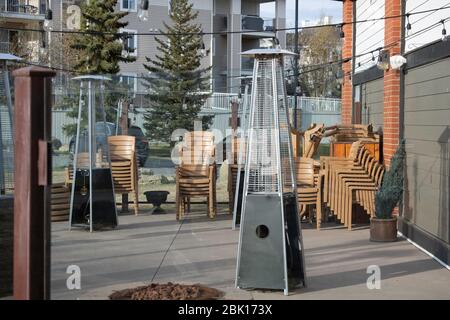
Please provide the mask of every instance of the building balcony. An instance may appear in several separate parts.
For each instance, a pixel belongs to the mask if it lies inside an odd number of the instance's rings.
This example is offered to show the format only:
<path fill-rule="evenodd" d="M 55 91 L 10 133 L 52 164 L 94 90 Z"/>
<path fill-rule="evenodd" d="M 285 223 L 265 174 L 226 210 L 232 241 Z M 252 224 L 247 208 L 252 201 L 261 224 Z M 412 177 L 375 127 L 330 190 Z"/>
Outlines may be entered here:
<path fill-rule="evenodd" d="M 0 0 L 0 17 L 2 20 L 6 19 L 9 21 L 17 22 L 38 21 L 43 21 L 45 18 L 46 5 L 46 1 L 42 0 Z"/>
<path fill-rule="evenodd" d="M 252 39 L 271 38 L 275 37 L 275 34 L 273 24 L 273 20 L 271 19 L 265 20 L 259 16 L 253 15 L 241 15 L 241 22 L 242 38 Z M 228 23 L 228 18 L 224 16 L 224 27 L 223 31 L 227 31 Z M 236 31 L 234 30 L 228 30 L 229 31 Z"/>
<path fill-rule="evenodd" d="M 273 24 L 273 19 L 265 20 L 258 16 L 242 15 L 242 30 L 244 31 L 242 35 L 243 38 L 252 38 L 256 39 L 265 38 L 270 38 L 275 37 L 275 34 Z"/>
<path fill-rule="evenodd" d="M 8 42 L 0 42 L 0 53 L 10 53 L 10 43 Z"/>
<path fill-rule="evenodd" d="M 254 63 L 254 59 L 252 58 L 246 57 L 242 57 L 241 60 L 241 75 L 244 76 L 252 75 L 253 73 Z"/>

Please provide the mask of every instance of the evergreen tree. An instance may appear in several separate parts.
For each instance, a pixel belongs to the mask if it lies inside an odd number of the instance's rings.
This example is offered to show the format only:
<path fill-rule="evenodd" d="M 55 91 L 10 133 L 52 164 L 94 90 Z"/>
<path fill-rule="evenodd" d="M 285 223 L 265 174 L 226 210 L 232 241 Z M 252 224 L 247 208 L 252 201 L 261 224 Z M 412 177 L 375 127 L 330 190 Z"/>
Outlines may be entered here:
<path fill-rule="evenodd" d="M 117 0 L 91 0 L 81 6 L 82 17 L 81 18 L 81 32 L 87 32 L 79 35 L 71 46 L 79 51 L 79 55 L 74 68 L 77 72 L 87 74 L 116 74 L 120 71 L 119 62 L 135 62 L 135 57 L 122 55 L 123 45 L 120 40 L 124 38 L 119 32 L 120 28 L 126 27 L 129 23 L 119 21 L 129 13 L 125 12 L 115 12 Z"/>
<path fill-rule="evenodd" d="M 171 24 L 164 22 L 166 39 L 155 38 L 158 45 L 157 49 L 159 52 L 154 59 L 146 58 L 149 63 L 144 65 L 151 75 L 147 78 L 148 90 L 148 97 L 150 101 L 150 106 L 145 116 L 145 128 L 150 138 L 159 141 L 170 142 L 171 133 L 177 129 L 184 129 L 192 131 L 194 127 L 194 120 L 198 118 L 201 108 L 209 94 L 210 67 L 202 68 L 201 63 L 203 44 L 202 30 L 200 25 L 194 22 L 198 15 L 188 0 L 170 0 L 170 14 Z M 211 117 L 203 117 L 203 130 L 207 129 L 211 122 Z"/>
<path fill-rule="evenodd" d="M 382 184 L 379 190 L 375 195 L 375 201 L 376 217 L 380 219 L 388 219 L 392 217 L 392 212 L 402 197 L 404 176 L 403 178 L 404 164 L 406 155 L 405 148 L 405 142 L 401 141 L 394 155 L 391 160 L 390 167 L 388 171 L 384 175 Z"/>
<path fill-rule="evenodd" d="M 120 28 L 126 27 L 128 22 L 119 21 L 129 13 L 125 12 L 115 12 L 117 0 L 91 0 L 81 5 L 81 25 L 80 34 L 75 35 L 71 45 L 72 49 L 76 50 L 77 56 L 73 68 L 78 74 L 96 74 L 105 75 L 113 79 L 105 82 L 104 99 L 104 105 L 106 113 L 106 121 L 111 122 L 115 122 L 117 113 L 115 109 L 120 99 L 129 99 L 130 87 L 127 85 L 119 82 L 116 75 L 120 70 L 119 62 L 129 63 L 133 62 L 137 59 L 132 56 L 123 54 L 124 50 L 124 44 L 127 39 L 120 32 Z M 69 108 L 67 115 L 72 118 L 76 118 L 78 115 L 79 94 L 76 89 L 75 92 L 69 92 L 63 104 L 65 108 Z M 76 134 L 77 123 L 64 126 L 63 131 L 69 136 Z M 84 127 L 88 117 L 85 114 L 82 118 L 82 127 Z"/>

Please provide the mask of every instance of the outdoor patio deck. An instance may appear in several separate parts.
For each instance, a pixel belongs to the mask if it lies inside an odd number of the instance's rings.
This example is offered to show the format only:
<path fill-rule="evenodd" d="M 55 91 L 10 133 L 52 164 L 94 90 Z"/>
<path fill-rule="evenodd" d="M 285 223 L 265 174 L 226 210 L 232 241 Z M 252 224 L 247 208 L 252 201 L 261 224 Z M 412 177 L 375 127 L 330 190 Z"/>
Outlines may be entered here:
<path fill-rule="evenodd" d="M 450 272 L 404 239 L 394 243 L 370 243 L 368 227 L 350 232 L 333 224 L 324 226 L 324 230 L 318 231 L 303 223 L 308 282 L 308 288 L 300 289 L 286 297 L 280 292 L 245 291 L 234 288 L 236 253 L 239 232 L 231 230 L 231 215 L 219 214 L 216 220 L 208 220 L 205 214 L 188 216 L 182 224 L 175 221 L 175 213 L 153 216 L 147 214 L 123 216 L 119 219 L 120 225 L 117 230 L 92 233 L 76 230 L 67 232 L 67 223 L 53 223 L 52 270 L 52 299 L 105 299 L 112 291 L 155 282 L 202 283 L 224 291 L 227 299 L 450 299 Z M 66 267 L 73 264 L 81 267 L 81 290 L 66 290 Z M 369 290 L 366 286 L 367 277 L 366 268 L 370 265 L 379 265 L 381 269 L 381 290 Z M 218 212 L 226 210 L 222 205 Z"/>

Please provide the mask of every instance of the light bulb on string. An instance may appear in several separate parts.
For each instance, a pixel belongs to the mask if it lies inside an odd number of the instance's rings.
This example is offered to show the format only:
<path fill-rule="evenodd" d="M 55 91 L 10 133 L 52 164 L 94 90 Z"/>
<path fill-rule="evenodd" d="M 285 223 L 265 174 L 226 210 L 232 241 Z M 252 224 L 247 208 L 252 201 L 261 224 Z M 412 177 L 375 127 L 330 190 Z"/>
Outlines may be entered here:
<path fill-rule="evenodd" d="M 137 16 L 140 21 L 144 22 L 148 21 L 149 17 L 149 0 L 141 0 Z"/>
<path fill-rule="evenodd" d="M 339 34 L 341 39 L 344 39 L 345 38 L 345 34 L 343 28 L 344 25 L 342 23 L 340 26 L 340 32 Z"/>
<path fill-rule="evenodd" d="M 204 40 L 203 33 L 201 35 L 201 48 L 200 52 L 202 57 L 206 57 L 207 56 L 207 52 Z"/>
<path fill-rule="evenodd" d="M 442 38 L 441 36 L 442 41 L 446 41 L 448 40 L 447 33 L 445 26 L 445 20 L 441 20 L 442 26 L 443 26 L 442 33 Z"/>
<path fill-rule="evenodd" d="M 44 22 L 43 27 L 45 31 L 50 32 L 53 30 L 53 16 L 52 11 L 51 9 L 47 9 L 45 14 L 45 18 Z"/>
<path fill-rule="evenodd" d="M 409 20 L 409 14 L 407 14 L 406 17 L 407 21 L 406 28 L 406 36 L 409 36 L 411 34 L 411 30 L 412 28 L 411 24 Z"/>

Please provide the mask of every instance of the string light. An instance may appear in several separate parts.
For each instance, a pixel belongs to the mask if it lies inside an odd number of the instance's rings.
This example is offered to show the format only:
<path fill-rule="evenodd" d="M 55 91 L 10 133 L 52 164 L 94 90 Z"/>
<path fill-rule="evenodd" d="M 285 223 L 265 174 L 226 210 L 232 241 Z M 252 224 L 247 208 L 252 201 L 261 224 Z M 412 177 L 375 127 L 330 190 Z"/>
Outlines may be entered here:
<path fill-rule="evenodd" d="M 409 20 L 409 18 L 410 14 L 408 14 L 410 13 L 406 14 L 407 23 L 406 28 L 407 32 L 406 30 L 406 35 L 409 36 L 412 28 L 411 24 Z"/>
<path fill-rule="evenodd" d="M 148 21 L 149 17 L 149 0 L 141 0 L 137 16 L 140 21 L 144 22 Z"/>
<path fill-rule="evenodd" d="M 443 26 L 442 33 L 442 41 L 447 41 L 448 39 L 446 30 L 445 25 L 445 20 L 441 20 L 442 26 Z"/>
<path fill-rule="evenodd" d="M 450 5 L 442 6 L 442 7 L 412 12 L 411 13 L 374 18 L 362 20 L 357 20 L 332 24 L 326 24 L 314 26 L 310 26 L 300 27 L 301 30 L 322 28 L 327 27 L 337 27 L 341 29 L 340 34 L 341 37 L 345 37 L 343 29 L 343 25 L 351 25 L 361 23 L 371 22 L 383 20 L 399 18 L 408 15 L 424 14 L 424 13 L 440 11 L 446 9 L 450 9 Z M 97 35 L 112 34 L 117 34 L 112 32 L 83 31 L 71 30 L 52 30 L 53 33 L 83 34 Z M 145 32 L 141 33 L 136 33 L 136 35 L 149 36 L 158 36 L 181 35 L 197 35 L 200 33 L 174 33 L 152 32 Z M 254 33 L 261 32 L 258 30 L 242 30 L 238 31 L 231 31 L 209 32 L 203 33 L 206 35 L 222 35 L 231 34 Z M 42 29 L 20 28 L 16 28 L 0 27 L 0 30 L 19 31 L 42 32 Z M 294 27 L 289 28 L 277 28 L 273 29 L 273 32 L 288 31 L 297 29 Z M 148 0 L 141 0 L 144 2 L 148 2 Z"/>
<path fill-rule="evenodd" d="M 208 54 L 208 52 L 207 52 L 203 36 L 203 33 L 201 33 L 201 48 L 200 52 L 202 56 L 202 57 L 206 57 Z"/>
<path fill-rule="evenodd" d="M 344 24 L 341 24 L 340 27 L 340 31 L 339 35 L 341 39 L 344 39 L 345 38 L 345 34 L 343 28 Z"/>
<path fill-rule="evenodd" d="M 378 47 L 378 48 L 355 55 L 353 58 L 358 58 L 370 54 L 372 55 L 372 61 L 375 61 L 374 52 L 379 51 L 380 53 L 383 49 L 387 49 L 393 46 L 400 41 L 409 38 L 415 37 L 429 30 L 434 29 L 437 25 L 442 23 L 449 19 L 449 18 L 441 20 L 417 31 L 411 35 L 406 37 L 401 37 L 401 39 L 395 41 L 382 47 Z M 302 71 L 299 75 L 300 75 L 320 70 L 326 67 L 332 66 L 334 64 L 341 64 L 346 63 L 352 60 L 352 58 L 345 58 L 334 61 L 330 61 L 325 63 L 314 65 L 310 65 L 307 67 L 319 67 L 314 69 Z M 80 72 L 73 70 L 51 66 L 43 65 L 25 61 L 21 61 L 21 63 L 42 67 L 48 68 L 57 71 L 72 73 L 77 74 Z M 132 78 L 141 79 L 148 79 L 145 77 L 139 76 L 135 76 Z M 229 76 L 226 78 L 240 78 L 243 76 Z M 365 62 L 360 65 L 364 65 L 370 61 L 370 57 L 369 60 L 365 60 Z M 296 75 L 286 75 L 286 78 L 290 78 Z M 343 74 L 346 76 L 350 73 L 351 78 L 351 71 Z M 170 39 L 168 39 L 168 45 L 170 48 Z M 389 55 L 388 58 L 389 61 Z"/>
<path fill-rule="evenodd" d="M 45 31 L 49 32 L 53 31 L 53 14 L 51 9 L 47 8 L 45 15 L 45 19 L 44 22 L 43 27 Z"/>
<path fill-rule="evenodd" d="M 341 69 L 337 71 L 335 77 L 338 83 L 341 85 L 344 83 L 344 75 L 342 70 Z"/>

